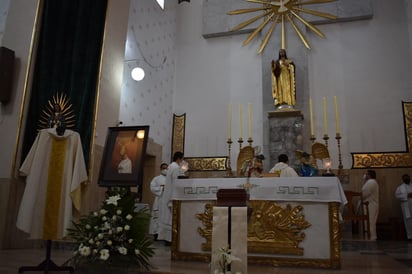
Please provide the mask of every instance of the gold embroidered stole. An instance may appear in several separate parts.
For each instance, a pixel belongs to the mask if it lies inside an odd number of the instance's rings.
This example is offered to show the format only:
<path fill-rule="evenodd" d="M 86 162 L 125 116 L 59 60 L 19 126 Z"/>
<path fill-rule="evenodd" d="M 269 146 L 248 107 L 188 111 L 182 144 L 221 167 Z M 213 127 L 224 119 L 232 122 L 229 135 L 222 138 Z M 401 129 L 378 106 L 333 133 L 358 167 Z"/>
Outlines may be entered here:
<path fill-rule="evenodd" d="M 58 231 L 60 216 L 60 209 L 63 180 L 65 164 L 67 138 L 52 138 L 52 145 L 49 164 L 48 173 L 48 177 L 46 197 L 43 228 L 43 239 L 52 240 L 58 239 Z"/>

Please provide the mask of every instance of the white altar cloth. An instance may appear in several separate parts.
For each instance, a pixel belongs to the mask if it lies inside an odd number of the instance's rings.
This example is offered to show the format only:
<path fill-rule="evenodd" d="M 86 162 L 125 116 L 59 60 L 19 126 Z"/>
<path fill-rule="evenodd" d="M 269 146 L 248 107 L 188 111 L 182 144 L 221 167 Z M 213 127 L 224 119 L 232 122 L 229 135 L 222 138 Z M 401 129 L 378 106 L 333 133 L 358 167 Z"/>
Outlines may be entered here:
<path fill-rule="evenodd" d="M 304 251 L 304 255 L 294 255 L 263 253 L 249 253 L 248 260 L 260 263 L 264 261 L 268 263 L 289 266 L 304 266 L 334 268 L 340 268 L 339 212 L 335 212 L 332 204 L 338 203 L 342 209 L 347 200 L 338 177 L 302 177 L 292 178 L 264 177 L 262 178 L 250 178 L 249 184 L 253 185 L 249 192 L 249 200 L 275 201 L 282 207 L 289 205 L 293 207 L 298 206 L 303 206 L 305 219 L 312 225 L 304 230 L 305 238 L 299 245 Z M 178 213 L 173 215 L 174 233 L 173 240 L 175 242 L 172 259 L 197 259 L 204 260 L 210 252 L 204 251 L 201 247 L 205 240 L 199 233 L 198 229 L 203 227 L 202 222 L 196 218 L 196 214 L 204 214 L 206 204 L 215 199 L 218 189 L 226 188 L 242 188 L 248 179 L 244 177 L 236 178 L 213 178 L 179 179 L 174 186 L 172 197 Z"/>
<path fill-rule="evenodd" d="M 283 201 L 330 202 L 338 202 L 342 205 L 346 204 L 347 200 L 340 182 L 337 177 L 290 177 L 286 178 L 274 177 L 257 178 L 251 177 L 249 183 L 253 186 L 250 190 L 250 200 L 266 200 Z M 240 177 L 238 178 L 210 178 L 184 179 L 178 180 L 174 187 L 172 196 L 174 200 L 216 200 L 216 194 L 219 188 L 242 188 L 248 178 Z"/>

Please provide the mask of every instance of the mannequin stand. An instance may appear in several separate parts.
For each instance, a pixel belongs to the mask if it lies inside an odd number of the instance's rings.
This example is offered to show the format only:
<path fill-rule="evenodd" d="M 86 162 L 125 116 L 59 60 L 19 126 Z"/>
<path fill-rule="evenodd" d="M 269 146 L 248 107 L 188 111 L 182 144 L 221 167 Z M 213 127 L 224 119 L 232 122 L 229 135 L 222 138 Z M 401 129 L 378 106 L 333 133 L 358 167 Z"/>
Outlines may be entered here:
<path fill-rule="evenodd" d="M 37 266 L 23 266 L 19 268 L 18 273 L 21 273 L 29 271 L 42 271 L 46 274 L 50 271 L 63 271 L 67 272 L 74 273 L 74 268 L 69 266 L 57 266 L 51 259 L 51 245 L 52 241 L 51 240 L 47 240 L 46 259 Z"/>

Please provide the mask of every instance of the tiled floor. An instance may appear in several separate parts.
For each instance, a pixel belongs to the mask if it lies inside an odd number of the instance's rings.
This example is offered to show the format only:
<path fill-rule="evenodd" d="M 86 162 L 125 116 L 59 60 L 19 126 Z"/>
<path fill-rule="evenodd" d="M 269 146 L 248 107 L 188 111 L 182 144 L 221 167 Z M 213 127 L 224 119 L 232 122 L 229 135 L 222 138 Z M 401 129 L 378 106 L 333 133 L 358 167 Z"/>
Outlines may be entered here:
<path fill-rule="evenodd" d="M 361 273 L 371 273 L 375 274 L 384 273 L 412 273 L 412 242 L 404 241 L 374 241 L 350 240 L 342 240 L 342 268 L 338 270 L 312 269 L 304 268 L 278 267 L 251 265 L 248 266 L 248 274 L 286 273 L 292 273 L 296 274 L 311 273 L 321 274 L 332 273 L 352 274 Z M 155 242 L 156 254 L 151 260 L 152 264 L 156 267 L 155 271 L 167 272 L 171 271 L 176 273 L 189 274 L 197 273 L 202 274 L 211 274 L 207 263 L 177 261 L 170 262 L 170 247 L 166 247 L 160 242 Z M 5 274 L 18 272 L 19 267 L 24 266 L 35 266 L 45 258 L 45 249 L 35 249 L 31 250 L 0 250 L 0 273 Z M 60 265 L 68 259 L 71 255 L 71 251 L 59 249 L 52 249 L 52 259 L 56 264 Z M 29 273 L 42 273 L 40 272 L 26 272 Z"/>

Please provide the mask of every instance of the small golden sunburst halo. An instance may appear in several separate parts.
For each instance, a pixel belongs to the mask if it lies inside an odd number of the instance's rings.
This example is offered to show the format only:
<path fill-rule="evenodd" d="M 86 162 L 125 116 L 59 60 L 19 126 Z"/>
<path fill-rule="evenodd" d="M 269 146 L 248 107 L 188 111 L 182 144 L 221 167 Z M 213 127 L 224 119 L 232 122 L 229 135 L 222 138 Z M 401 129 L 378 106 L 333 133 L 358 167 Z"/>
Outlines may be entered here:
<path fill-rule="evenodd" d="M 60 110 L 60 114 L 61 114 L 64 120 L 65 127 L 68 129 L 75 129 L 75 116 L 73 112 L 72 104 L 70 104 L 70 101 L 66 94 L 61 93 L 57 93 L 51 97 L 53 99 L 49 99 L 45 108 L 42 110 L 39 121 L 39 129 L 50 128 L 50 118 L 54 116 L 56 106 L 58 106 Z"/>
<path fill-rule="evenodd" d="M 308 9 L 303 7 L 308 5 L 334 2 L 337 0 L 310 0 L 306 1 L 298 0 L 281 0 L 277 1 L 263 0 L 245 0 L 245 1 L 261 5 L 261 7 L 234 10 L 226 13 L 230 15 L 234 15 L 258 12 L 264 12 L 235 26 L 231 31 L 237 31 L 244 28 L 262 18 L 264 18 L 263 22 L 251 33 L 243 43 L 243 45 L 247 45 L 250 41 L 254 39 L 259 32 L 266 26 L 270 24 L 269 28 L 261 43 L 260 47 L 258 51 L 259 55 L 264 50 L 278 23 L 281 23 L 281 38 L 282 48 L 286 49 L 286 28 L 285 24 L 289 22 L 296 34 L 300 39 L 306 48 L 310 49 L 310 46 L 306 38 L 298 26 L 297 22 L 301 23 L 319 36 L 323 38 L 326 36 L 316 27 L 299 15 L 303 13 L 334 20 L 337 16 L 324 12 Z"/>

